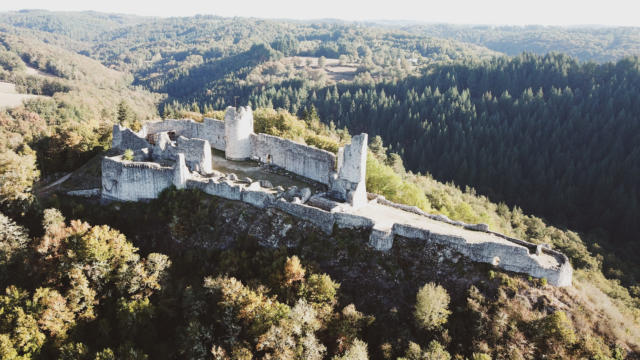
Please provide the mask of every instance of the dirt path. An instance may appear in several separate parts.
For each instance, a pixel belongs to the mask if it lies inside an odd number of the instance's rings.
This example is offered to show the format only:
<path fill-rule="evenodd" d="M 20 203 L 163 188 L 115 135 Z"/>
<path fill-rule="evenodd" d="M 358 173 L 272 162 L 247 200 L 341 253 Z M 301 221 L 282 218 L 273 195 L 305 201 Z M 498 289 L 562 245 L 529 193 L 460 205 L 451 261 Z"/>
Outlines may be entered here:
<path fill-rule="evenodd" d="M 43 192 L 60 184 L 69 179 L 69 178 L 72 174 L 73 173 L 68 173 L 62 177 L 54 182 L 40 189 L 39 188 L 39 192 Z"/>

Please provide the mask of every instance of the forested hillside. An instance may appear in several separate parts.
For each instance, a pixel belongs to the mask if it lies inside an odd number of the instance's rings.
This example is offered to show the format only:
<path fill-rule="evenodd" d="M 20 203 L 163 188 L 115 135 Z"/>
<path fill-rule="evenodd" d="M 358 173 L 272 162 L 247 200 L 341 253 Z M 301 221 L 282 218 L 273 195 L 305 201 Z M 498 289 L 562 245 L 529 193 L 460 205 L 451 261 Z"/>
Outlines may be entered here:
<path fill-rule="evenodd" d="M 406 359 L 636 359 L 640 350 L 640 271 L 634 256 L 640 249 L 640 43 L 637 28 L 509 28 L 384 25 L 332 21 L 310 22 L 200 16 L 162 19 L 88 12 L 21 11 L 0 14 L 0 78 L 21 94 L 38 96 L 0 114 L 0 358 L 123 359 L 205 358 Z M 385 254 L 364 247 L 368 235 L 344 230 L 329 238 L 310 225 L 280 213 L 265 212 L 191 191 L 168 190 L 152 203 L 114 203 L 109 205 L 64 195 L 63 189 L 83 189 L 100 182 L 100 158 L 109 148 L 111 126 L 116 122 L 138 129 L 145 120 L 160 117 L 221 117 L 221 109 L 233 104 L 254 106 L 257 130 L 333 151 L 350 140 L 350 133 L 370 133 L 366 188 L 393 200 L 466 222 L 488 224 L 491 229 L 538 244 L 546 243 L 566 254 L 575 270 L 574 287 L 556 290 L 540 280 L 505 273 L 461 259 L 443 259 L 441 249 L 404 240 Z M 69 180 L 58 187 L 46 187 L 66 175 Z M 267 240 L 279 239 L 275 247 L 264 247 Z"/>
<path fill-rule="evenodd" d="M 297 111 L 315 106 L 321 119 L 354 132 L 364 131 L 381 136 L 404 158 L 409 170 L 432 173 L 437 179 L 468 185 L 498 201 L 504 201 L 542 215 L 553 222 L 592 233 L 608 245 L 624 250 L 620 254 L 630 254 L 629 248 L 637 249 L 640 228 L 636 220 L 640 214 L 640 191 L 637 180 L 640 173 L 640 101 L 640 63 L 638 58 L 624 59 L 615 64 L 583 65 L 564 55 L 522 55 L 512 59 L 499 58 L 485 62 L 472 62 L 431 67 L 425 76 L 408 78 L 402 81 L 372 85 L 341 85 L 315 89 L 304 82 L 290 82 L 259 90 L 247 88 L 242 94 L 251 105 L 282 107 Z"/>
<path fill-rule="evenodd" d="M 105 67 L 97 61 L 56 46 L 47 44 L 31 36 L 0 33 L 0 81 L 15 84 L 18 91 L 24 93 L 42 95 L 26 101 L 20 106 L 0 110 L 0 207 L 9 213 L 22 216 L 33 199 L 33 189 L 39 178 L 45 179 L 54 174 L 74 170 L 93 156 L 109 147 L 111 127 L 118 119 L 128 124 L 157 116 L 156 107 L 162 96 L 131 86 L 132 76 Z"/>
<path fill-rule="evenodd" d="M 291 359 L 487 359 L 491 358 L 612 359 L 636 358 L 640 341 L 638 299 L 615 281 L 604 279 L 599 256 L 591 255 L 577 234 L 546 225 L 538 218 L 523 214 L 521 210 L 491 203 L 487 198 L 404 171 L 401 159 L 387 152 L 380 138 L 374 138 L 367 163 L 367 188 L 395 200 L 418 205 L 426 210 L 446 214 L 457 220 L 488 222 L 493 228 L 536 243 L 549 242 L 569 256 L 576 271 L 573 287 L 560 289 L 547 285 L 545 280 L 505 273 L 460 257 L 442 257 L 442 250 L 426 242 L 398 240 L 391 252 L 378 252 L 366 246 L 367 232 L 342 230 L 328 236 L 309 223 L 277 211 L 264 211 L 246 204 L 216 198 L 194 190 L 168 189 L 152 202 L 99 204 L 94 200 L 58 195 L 39 198 L 41 224 L 34 224 L 29 237 L 24 229 L 0 214 L 0 286 L 7 288 L 0 298 L 0 352 L 5 358 L 140 359 L 239 359 L 264 358 Z M 330 129 L 314 119 L 301 120 L 281 110 L 258 109 L 255 123 L 267 132 L 294 139 L 303 132 L 337 142 L 348 141 L 348 134 Z"/>
<path fill-rule="evenodd" d="M 133 74 L 133 83 L 169 96 L 158 107 L 163 116 L 176 116 L 180 109 L 207 111 L 237 104 L 283 108 L 304 117 L 314 109 L 325 123 L 380 135 L 404 160 L 408 170 L 428 172 L 440 180 L 473 187 L 492 198 L 539 214 L 560 226 L 568 226 L 589 234 L 590 242 L 614 250 L 636 248 L 640 229 L 635 220 L 639 214 L 637 181 L 638 165 L 638 61 L 635 57 L 599 65 L 581 62 L 565 55 L 519 55 L 513 58 L 489 58 L 498 54 L 481 47 L 425 36 L 428 31 L 447 38 L 456 31 L 470 41 L 489 36 L 489 29 L 451 26 L 405 27 L 405 31 L 376 26 L 333 22 L 311 23 L 197 16 L 190 18 L 151 19 L 92 13 L 66 14 L 41 12 L 31 18 L 21 13 L 4 14 L 15 37 L 26 36 L 40 39 L 55 35 L 54 44 L 74 48 L 81 44 L 85 53 L 110 66 Z M 540 41 L 549 46 L 548 50 L 578 49 L 586 54 L 605 53 L 616 57 L 635 52 L 635 29 L 568 29 L 533 27 L 524 29 L 502 28 L 497 34 L 516 33 L 525 40 L 515 42 Z M 593 49 L 600 42 L 583 40 L 588 36 L 611 38 L 612 33 L 623 52 L 603 48 Z M 343 80 L 328 75 L 324 58 L 339 61 L 332 69 L 343 68 L 353 72 Z M 65 65 L 50 61 L 40 67 L 52 73 L 70 71 Z M 608 274 L 634 284 L 636 270 Z M 545 36 L 568 39 L 565 48 L 555 46 Z M 86 27 L 87 19 L 94 19 L 99 26 Z M 49 93 L 52 83 L 40 87 Z M 623 258 L 631 252 L 618 251 Z"/>
<path fill-rule="evenodd" d="M 610 27 L 588 26 L 565 27 L 532 25 L 528 26 L 497 26 L 481 25 L 471 26 L 463 25 L 435 24 L 433 25 L 406 25 L 397 27 L 412 33 L 466 42 L 483 46 L 493 50 L 514 56 L 524 52 L 531 52 L 541 55 L 551 52 L 565 53 L 583 62 L 593 61 L 597 62 L 616 61 L 628 56 L 640 55 L 640 27 Z"/>
<path fill-rule="evenodd" d="M 53 12 L 45 10 L 22 10 L 20 11 L 0 13 L 0 23 L 13 26 L 19 28 L 25 28 L 63 36 L 79 41 L 87 41 L 94 40 L 99 33 L 137 24 L 147 21 L 151 21 L 152 18 L 141 17 L 132 15 L 112 14 L 102 13 L 92 11 L 78 12 Z"/>
<path fill-rule="evenodd" d="M 76 28 L 63 14 L 43 13 L 27 22 L 17 14 L 6 15 L 13 24 L 43 36 L 43 20 L 64 24 L 64 31 L 52 29 L 45 33 L 63 36 L 89 30 L 88 36 L 74 36 L 86 46 L 86 53 L 108 65 L 133 73 L 134 83 L 169 96 L 159 107 L 164 116 L 175 115 L 174 109 L 185 108 L 206 111 L 240 103 L 286 109 L 301 116 L 314 105 L 323 122 L 380 135 L 404 158 L 408 170 L 432 173 L 437 179 L 472 186 L 495 199 L 542 215 L 558 225 L 575 228 L 593 235 L 593 241 L 612 249 L 635 246 L 640 230 L 634 219 L 638 217 L 637 156 L 637 58 L 621 60 L 615 64 L 583 64 L 565 55 L 526 55 L 491 60 L 492 51 L 458 42 L 428 37 L 424 33 L 451 38 L 452 34 L 476 43 L 494 33 L 484 28 L 447 26 L 405 27 L 407 31 L 337 22 L 308 23 L 199 16 L 190 18 L 148 19 L 85 13 L 76 15 L 84 18 L 94 16 L 101 25 L 90 31 L 81 20 Z M 513 33 L 521 37 L 514 45 L 537 41 L 549 47 L 533 51 L 565 50 L 583 60 L 607 53 L 613 58 L 634 53 L 636 29 L 570 29 L 531 27 L 525 29 L 500 27 L 495 37 Z M 324 69 L 319 57 L 339 59 L 341 67 L 354 69 L 350 80 L 334 81 Z M 612 33 L 622 53 L 586 38 L 610 38 Z M 563 46 L 555 45 L 547 37 L 566 40 Z"/>

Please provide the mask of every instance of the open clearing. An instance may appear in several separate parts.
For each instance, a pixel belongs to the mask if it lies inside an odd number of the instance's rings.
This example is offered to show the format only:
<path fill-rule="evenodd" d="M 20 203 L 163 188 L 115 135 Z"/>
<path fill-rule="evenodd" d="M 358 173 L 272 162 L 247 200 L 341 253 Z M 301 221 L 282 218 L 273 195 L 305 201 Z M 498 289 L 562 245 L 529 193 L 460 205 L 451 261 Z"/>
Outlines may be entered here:
<path fill-rule="evenodd" d="M 26 100 L 41 97 L 46 97 L 46 96 L 27 94 L 21 94 L 16 91 L 15 84 L 7 82 L 0 81 L 0 109 L 5 108 L 9 108 L 16 107 L 22 105 L 23 101 Z M 38 76 L 50 78 L 56 78 L 56 76 L 46 73 L 40 70 L 27 65 L 26 68 L 25 73 L 30 76 Z"/>
<path fill-rule="evenodd" d="M 27 94 L 20 94 L 16 92 L 15 85 L 11 83 L 5 82 L 0 82 L 0 108 L 9 108 L 18 106 L 22 104 L 24 100 L 37 98 L 42 96 Z"/>
<path fill-rule="evenodd" d="M 27 75 L 34 76 L 39 76 L 51 78 L 56 78 L 56 76 L 44 72 L 40 70 L 35 68 L 28 65 L 26 65 L 26 69 L 25 72 Z"/>
<path fill-rule="evenodd" d="M 355 77 L 357 69 L 357 64 L 346 63 L 341 65 L 339 59 L 326 59 L 324 67 L 320 68 L 318 64 L 319 57 L 308 57 L 296 56 L 294 57 L 287 57 L 281 60 L 285 64 L 288 62 L 293 63 L 298 70 L 308 66 L 315 70 L 323 71 L 327 75 L 328 79 L 338 82 L 339 81 L 351 81 Z"/>

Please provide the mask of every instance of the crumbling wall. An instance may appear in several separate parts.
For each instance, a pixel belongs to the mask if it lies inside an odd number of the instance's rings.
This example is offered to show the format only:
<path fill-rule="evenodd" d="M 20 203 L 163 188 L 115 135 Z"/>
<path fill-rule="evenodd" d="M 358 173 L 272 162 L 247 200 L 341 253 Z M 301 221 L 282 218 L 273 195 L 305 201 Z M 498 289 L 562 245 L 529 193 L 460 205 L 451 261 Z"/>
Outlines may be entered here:
<path fill-rule="evenodd" d="M 374 221 L 368 217 L 351 214 L 348 213 L 338 212 L 333 213 L 336 224 L 339 228 L 362 229 L 369 229 L 374 227 Z"/>
<path fill-rule="evenodd" d="M 152 155 L 152 159 L 155 161 L 166 160 L 174 160 L 177 154 L 176 148 L 166 132 L 160 132 L 152 135 L 153 140 L 154 144 L 151 151 Z"/>
<path fill-rule="evenodd" d="M 163 167 L 156 163 L 123 161 L 120 156 L 112 158 L 106 157 L 103 161 L 102 196 L 108 199 L 135 201 L 156 198 L 162 190 L 172 185 L 181 188 L 197 188 L 208 194 L 231 200 L 243 201 L 259 208 L 274 207 L 298 218 L 311 222 L 327 234 L 331 234 L 335 224 L 339 228 L 360 229 L 370 232 L 370 245 L 376 249 L 385 251 L 391 249 L 396 236 L 432 242 L 456 251 L 474 261 L 492 264 L 504 270 L 528 274 L 535 277 L 547 278 L 550 284 L 558 286 L 566 286 L 571 285 L 573 271 L 566 256 L 552 250 L 519 241 L 513 242 L 497 236 L 495 241 L 469 241 L 463 236 L 438 233 L 419 227 L 395 223 L 391 228 L 381 227 L 372 219 L 364 216 L 340 212 L 331 212 L 294 201 L 285 201 L 284 192 L 273 194 L 270 190 L 262 189 L 258 181 L 251 184 L 237 183 L 224 178 L 203 178 L 191 176 L 186 166 L 184 154 L 178 154 L 176 166 L 170 167 Z"/>
<path fill-rule="evenodd" d="M 139 150 L 143 148 L 147 148 L 151 145 L 142 137 L 138 134 L 129 129 L 117 124 L 113 126 L 112 139 L 112 149 L 124 150 L 128 149 L 133 150 Z"/>
<path fill-rule="evenodd" d="M 243 189 L 241 197 L 242 201 L 250 204 L 256 207 L 261 208 L 266 208 L 272 206 L 275 202 L 275 195 L 264 191 L 262 189 L 259 182 L 253 182 L 247 187 Z"/>
<path fill-rule="evenodd" d="M 334 170 L 336 158 L 335 155 L 327 151 L 296 143 L 292 141 L 274 136 L 263 134 L 256 134 L 251 136 L 252 144 L 252 156 L 257 158 L 262 162 L 275 165 L 291 172 L 324 184 L 329 184 L 330 175 Z"/>
<path fill-rule="evenodd" d="M 208 141 L 206 140 L 195 138 L 188 138 L 181 136 L 176 140 L 177 147 L 176 151 L 185 155 L 186 164 L 190 170 L 205 174 L 209 174 L 213 171 L 212 166 L 212 160 L 211 147 Z"/>
<path fill-rule="evenodd" d="M 408 225 L 395 223 L 392 229 L 393 235 L 433 242 L 450 248 L 460 253 L 474 261 L 488 263 L 505 270 L 521 273 L 525 273 L 538 278 L 547 278 L 550 284 L 557 286 L 571 286 L 572 269 L 565 255 L 551 254 L 556 261 L 552 264 L 546 264 L 541 261 L 541 257 L 533 253 L 526 247 L 515 243 L 498 241 L 470 242 L 462 237 L 434 233 L 428 230 Z"/>
<path fill-rule="evenodd" d="M 333 197 L 349 203 L 352 207 L 359 207 L 367 204 L 366 179 L 366 169 L 367 149 L 368 135 L 363 133 L 352 137 L 351 143 L 340 149 L 337 157 L 338 167 L 338 172 L 330 178 L 330 187 Z"/>
<path fill-rule="evenodd" d="M 218 150 L 225 151 L 226 146 L 225 135 L 225 124 L 223 121 L 210 118 L 205 118 L 204 123 L 202 127 L 202 131 L 198 133 L 198 138 L 204 139 L 208 141 L 213 148 Z"/>
<path fill-rule="evenodd" d="M 190 119 L 167 119 L 162 121 L 148 122 L 144 124 L 141 133 L 145 136 L 162 132 L 175 132 L 176 136 L 184 136 L 188 138 L 197 137 L 199 131 L 202 124 Z"/>
<path fill-rule="evenodd" d="M 335 221 L 332 213 L 313 207 L 306 205 L 287 202 L 282 199 L 275 202 L 275 207 L 289 214 L 310 222 L 316 225 L 324 232 L 328 234 L 332 234 Z"/>
<path fill-rule="evenodd" d="M 163 167 L 156 163 L 148 162 L 129 162 L 123 161 L 118 157 L 111 158 L 106 156 L 102 162 L 102 195 L 104 198 L 124 201 L 135 201 L 156 198 L 161 191 L 173 184 L 174 170 L 172 167 Z"/>
<path fill-rule="evenodd" d="M 210 118 L 205 118 L 202 124 L 190 119 L 168 119 L 161 121 L 149 122 L 144 125 L 141 134 L 145 136 L 165 132 L 174 131 L 177 136 L 183 136 L 187 138 L 197 138 L 209 141 L 210 146 L 218 150 L 225 151 L 225 124 L 223 121 Z"/>
<path fill-rule="evenodd" d="M 199 189 L 208 194 L 224 198 L 230 200 L 236 200 L 240 201 L 242 198 L 242 185 L 231 182 L 225 179 L 221 179 L 219 180 L 211 178 L 205 179 L 191 179 L 187 181 L 187 187 Z"/>

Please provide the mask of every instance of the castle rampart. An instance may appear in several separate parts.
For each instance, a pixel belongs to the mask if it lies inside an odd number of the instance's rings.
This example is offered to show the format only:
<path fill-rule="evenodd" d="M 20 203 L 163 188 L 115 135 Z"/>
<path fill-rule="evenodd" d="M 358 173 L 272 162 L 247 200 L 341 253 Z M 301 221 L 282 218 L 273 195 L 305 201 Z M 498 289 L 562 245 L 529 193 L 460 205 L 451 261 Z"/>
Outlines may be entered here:
<path fill-rule="evenodd" d="M 259 208 L 274 208 L 311 223 L 327 234 L 333 233 L 334 229 L 353 229 L 369 232 L 369 246 L 381 251 L 388 251 L 398 239 L 429 242 L 455 251 L 474 261 L 491 264 L 497 268 L 547 278 L 550 284 L 558 286 L 571 285 L 573 271 L 567 257 L 544 246 L 530 243 L 490 231 L 485 224 L 467 224 L 449 219 L 445 216 L 428 214 L 415 207 L 393 203 L 376 194 L 367 194 L 365 185 L 366 175 L 367 134 L 354 135 L 351 143 L 340 149 L 337 156 L 329 152 L 277 137 L 253 132 L 253 119 L 250 108 L 229 108 L 224 122 L 206 118 L 203 124 L 189 120 L 170 120 L 148 123 L 137 133 L 118 125 L 114 126 L 113 149 L 134 149 L 133 161 L 124 160 L 122 155 L 104 158 L 102 165 L 102 197 L 111 200 L 137 201 L 155 198 L 167 187 L 198 189 L 208 194 L 230 200 L 245 202 Z M 247 178 L 240 179 L 234 174 L 222 174 L 212 169 L 211 147 L 224 150 L 226 158 L 234 160 L 256 159 L 327 186 L 328 192 L 312 194 L 311 189 L 292 187 L 287 190 L 275 188 L 266 181 L 257 181 Z"/>
<path fill-rule="evenodd" d="M 288 171 L 327 185 L 329 184 L 331 174 L 335 169 L 336 155 L 327 151 L 296 143 L 290 140 L 277 137 L 265 134 L 252 134 L 251 138 L 252 146 L 252 151 L 251 156 L 259 160 L 264 163 L 278 166 Z"/>
<path fill-rule="evenodd" d="M 122 156 L 110 157 L 105 157 L 102 162 L 102 190 L 101 194 L 102 198 L 125 201 L 133 201 L 146 200 L 156 198 L 165 189 L 173 185 L 179 188 L 183 188 L 186 182 L 186 178 L 188 174 L 183 155 L 179 155 L 176 162 L 173 166 L 165 166 L 152 162 L 134 162 L 123 160 Z"/>

